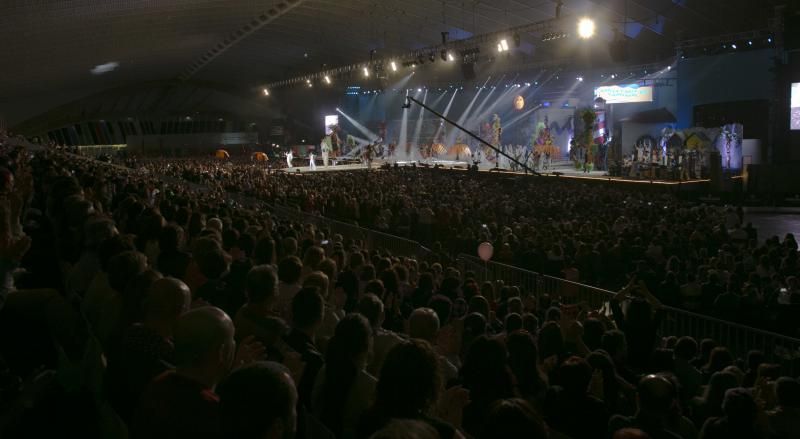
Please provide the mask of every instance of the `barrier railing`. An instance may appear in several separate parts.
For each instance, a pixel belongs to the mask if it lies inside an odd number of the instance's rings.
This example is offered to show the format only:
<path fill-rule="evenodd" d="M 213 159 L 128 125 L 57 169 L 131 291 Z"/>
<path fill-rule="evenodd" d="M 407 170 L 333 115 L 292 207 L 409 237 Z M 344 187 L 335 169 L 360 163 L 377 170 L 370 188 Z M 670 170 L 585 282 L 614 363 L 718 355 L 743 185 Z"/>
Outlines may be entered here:
<path fill-rule="evenodd" d="M 711 338 L 721 345 L 725 346 L 737 357 L 745 359 L 749 350 L 756 349 L 763 351 L 769 360 L 781 364 L 787 373 L 796 376 L 800 371 L 800 339 L 795 338 L 690 312 L 682 309 L 664 306 L 660 329 L 662 335 L 691 336 L 698 340 L 705 338 Z M 615 292 L 565 280 L 496 262 L 485 262 L 477 258 L 462 254 L 457 257 L 460 269 L 474 273 L 477 280 L 494 282 L 502 281 L 507 285 L 515 285 L 538 297 L 545 294 L 564 303 L 574 303 L 585 302 L 594 309 L 598 309 L 615 296 Z"/>
<path fill-rule="evenodd" d="M 419 243 L 408 239 L 361 227 L 356 225 L 301 211 L 288 206 L 274 205 L 270 207 L 276 216 L 294 221 L 313 224 L 320 228 L 328 229 L 331 234 L 340 234 L 346 239 L 361 240 L 366 248 L 387 251 L 393 255 L 402 256 L 413 256 L 418 258 L 425 259 L 431 254 L 430 250 Z"/>

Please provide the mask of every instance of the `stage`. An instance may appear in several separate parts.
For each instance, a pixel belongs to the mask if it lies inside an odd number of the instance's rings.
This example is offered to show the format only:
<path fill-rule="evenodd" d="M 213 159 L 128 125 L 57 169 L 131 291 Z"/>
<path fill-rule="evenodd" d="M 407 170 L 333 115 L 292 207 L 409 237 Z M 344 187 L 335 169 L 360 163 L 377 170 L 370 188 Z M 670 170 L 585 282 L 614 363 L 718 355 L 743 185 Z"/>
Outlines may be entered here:
<path fill-rule="evenodd" d="M 680 181 L 672 180 L 610 176 L 603 170 L 595 170 L 587 172 L 576 170 L 572 162 L 565 161 L 553 162 L 549 168 L 537 171 L 540 176 L 554 178 L 580 179 L 632 183 L 668 185 L 689 185 L 694 186 L 707 184 L 710 180 L 706 179 L 697 179 Z M 437 167 L 443 169 L 467 171 L 471 163 L 457 160 L 391 160 L 377 159 L 372 162 L 372 171 L 382 171 L 387 163 L 391 166 L 406 167 L 415 167 L 432 169 Z M 279 170 L 287 174 L 306 175 L 321 172 L 342 172 L 367 170 L 367 166 L 363 162 L 354 164 L 332 165 L 326 167 L 318 164 L 313 171 L 310 166 L 298 166 Z M 523 171 L 478 165 L 478 172 L 502 175 L 531 175 Z"/>

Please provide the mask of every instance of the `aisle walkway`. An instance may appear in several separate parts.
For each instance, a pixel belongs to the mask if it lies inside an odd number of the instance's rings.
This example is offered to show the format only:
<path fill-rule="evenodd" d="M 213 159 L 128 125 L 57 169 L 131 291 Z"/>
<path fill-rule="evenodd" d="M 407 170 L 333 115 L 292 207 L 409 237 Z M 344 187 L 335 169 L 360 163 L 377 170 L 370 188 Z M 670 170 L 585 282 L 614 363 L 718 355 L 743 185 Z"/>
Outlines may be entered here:
<path fill-rule="evenodd" d="M 782 239 L 786 233 L 793 233 L 796 239 L 800 239 L 800 213 L 749 213 L 745 215 L 745 223 L 750 222 L 758 229 L 758 235 L 759 243 L 763 243 L 767 239 L 773 236 L 777 236 Z"/>

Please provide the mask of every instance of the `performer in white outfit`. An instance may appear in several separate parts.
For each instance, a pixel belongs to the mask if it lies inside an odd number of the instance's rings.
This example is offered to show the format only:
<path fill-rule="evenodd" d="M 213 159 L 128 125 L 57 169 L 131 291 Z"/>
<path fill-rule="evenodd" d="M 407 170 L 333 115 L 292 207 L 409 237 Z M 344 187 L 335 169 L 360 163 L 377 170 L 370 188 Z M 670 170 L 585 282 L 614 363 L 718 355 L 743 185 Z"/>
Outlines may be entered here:
<path fill-rule="evenodd" d="M 291 168 L 293 165 L 292 166 L 293 155 L 291 151 L 289 151 L 286 153 L 286 157 L 287 167 Z"/>
<path fill-rule="evenodd" d="M 311 171 L 315 171 L 316 169 L 314 154 L 312 153 L 310 153 L 309 158 L 309 166 Z"/>

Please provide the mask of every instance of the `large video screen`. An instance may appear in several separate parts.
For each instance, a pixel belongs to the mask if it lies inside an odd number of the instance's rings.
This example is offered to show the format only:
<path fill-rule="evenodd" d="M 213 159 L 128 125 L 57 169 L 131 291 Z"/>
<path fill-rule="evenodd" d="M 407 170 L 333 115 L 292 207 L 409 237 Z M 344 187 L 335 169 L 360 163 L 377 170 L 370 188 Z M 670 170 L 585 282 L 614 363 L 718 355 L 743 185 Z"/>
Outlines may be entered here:
<path fill-rule="evenodd" d="M 630 84 L 628 85 L 623 85 L 603 86 L 595 88 L 595 98 L 603 98 L 607 104 L 649 102 L 653 101 L 653 86 L 641 86 L 637 84 Z"/>
<path fill-rule="evenodd" d="M 792 83 L 791 91 L 790 120 L 790 130 L 800 130 L 800 83 Z"/>

